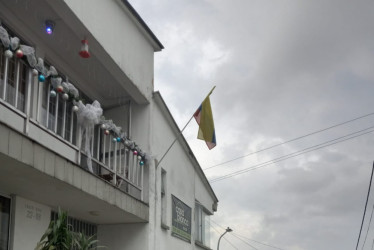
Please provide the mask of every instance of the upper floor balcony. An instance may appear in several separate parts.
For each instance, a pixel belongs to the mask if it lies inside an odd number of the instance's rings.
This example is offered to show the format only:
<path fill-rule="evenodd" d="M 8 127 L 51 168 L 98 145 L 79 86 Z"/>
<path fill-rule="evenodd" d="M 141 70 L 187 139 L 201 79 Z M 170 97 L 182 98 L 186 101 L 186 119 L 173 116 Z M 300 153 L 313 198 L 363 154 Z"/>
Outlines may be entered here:
<path fill-rule="evenodd" d="M 64 63 L 65 53 L 50 52 L 52 56 L 45 53 L 43 57 L 61 64 L 55 68 L 35 57 L 35 65 L 28 55 L 32 46 L 20 47 L 26 44 L 21 40 L 17 46 L 4 46 L 3 40 L 0 46 L 0 131 L 2 138 L 0 160 L 0 189 L 14 192 L 49 205 L 60 205 L 80 218 L 99 223 L 141 222 L 148 220 L 147 193 L 143 185 L 147 179 L 145 164 L 147 154 L 128 138 L 131 125 L 131 112 L 129 99 L 142 104 L 146 98 L 136 87 L 125 79 L 125 85 L 115 79 L 116 73 L 112 74 L 105 69 L 96 70 L 99 64 L 105 64 L 105 59 L 95 59 L 88 64 L 95 68 L 87 68 L 74 62 L 70 66 Z M 84 82 L 71 84 L 68 75 L 59 73 L 60 65 L 65 70 Z M 85 74 L 95 78 L 91 90 L 86 81 Z M 48 42 L 43 41 L 44 52 L 51 51 Z M 121 128 L 113 122 L 117 116 L 121 117 Z M 107 85 L 97 83 L 105 78 L 111 80 Z M 14 34 L 7 27 L 9 38 L 15 38 Z M 91 97 L 97 97 L 102 103 L 92 101 Z M 85 203 L 77 209 L 75 202 Z M 16 54 L 19 48 L 24 55 Z M 50 193 L 51 186 L 55 188 L 54 193 Z M 87 93 L 80 89 L 90 89 Z M 115 107 L 122 107 L 120 112 Z M 32 172 L 28 166 L 34 167 Z"/>

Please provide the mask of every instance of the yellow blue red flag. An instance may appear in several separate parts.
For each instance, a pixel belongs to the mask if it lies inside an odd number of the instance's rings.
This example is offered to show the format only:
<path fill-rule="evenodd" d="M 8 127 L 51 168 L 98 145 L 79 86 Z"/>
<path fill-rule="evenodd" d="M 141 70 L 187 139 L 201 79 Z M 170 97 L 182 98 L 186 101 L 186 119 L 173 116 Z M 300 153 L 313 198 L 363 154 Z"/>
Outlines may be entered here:
<path fill-rule="evenodd" d="M 196 138 L 203 140 L 205 140 L 208 147 L 210 149 L 214 148 L 216 145 L 216 140 L 214 124 L 209 95 L 208 95 L 194 114 L 194 117 L 199 126 L 198 137 Z"/>

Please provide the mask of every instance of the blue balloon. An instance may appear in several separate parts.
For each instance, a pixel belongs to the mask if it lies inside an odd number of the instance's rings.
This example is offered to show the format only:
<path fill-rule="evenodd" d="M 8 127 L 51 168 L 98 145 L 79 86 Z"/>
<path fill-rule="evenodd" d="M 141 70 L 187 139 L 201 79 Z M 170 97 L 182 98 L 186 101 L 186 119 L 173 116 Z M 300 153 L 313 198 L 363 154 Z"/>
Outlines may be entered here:
<path fill-rule="evenodd" d="M 40 74 L 38 78 L 39 82 L 44 82 L 45 80 L 45 76 L 41 74 Z"/>

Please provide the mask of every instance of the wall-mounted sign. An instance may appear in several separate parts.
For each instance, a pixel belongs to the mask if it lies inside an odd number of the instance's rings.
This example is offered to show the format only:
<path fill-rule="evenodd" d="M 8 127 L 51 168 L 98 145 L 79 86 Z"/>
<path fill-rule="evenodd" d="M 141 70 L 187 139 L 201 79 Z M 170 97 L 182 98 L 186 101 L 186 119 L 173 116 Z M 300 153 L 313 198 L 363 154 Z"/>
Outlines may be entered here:
<path fill-rule="evenodd" d="M 191 208 L 174 196 L 172 194 L 172 235 L 189 242 L 191 242 Z"/>

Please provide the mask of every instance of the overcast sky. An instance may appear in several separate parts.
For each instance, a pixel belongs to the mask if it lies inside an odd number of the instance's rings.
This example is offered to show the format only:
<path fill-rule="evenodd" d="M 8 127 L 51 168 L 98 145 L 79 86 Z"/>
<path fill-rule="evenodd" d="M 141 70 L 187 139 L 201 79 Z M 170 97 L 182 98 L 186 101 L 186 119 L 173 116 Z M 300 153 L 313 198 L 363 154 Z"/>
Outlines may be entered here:
<path fill-rule="evenodd" d="M 197 140 L 197 125 L 193 121 L 183 133 L 203 168 L 207 168 L 334 125 L 374 112 L 374 1 L 330 0 L 322 1 L 288 0 L 162 0 L 130 1 L 166 48 L 155 56 L 155 89 L 160 91 L 178 124 L 182 128 L 211 88 L 217 86 L 211 97 L 212 106 L 216 129 L 217 147 L 209 151 L 203 141 Z M 218 235 L 224 231 L 216 223 L 224 227 L 230 226 L 236 234 L 286 250 L 348 250 L 355 249 L 364 208 L 374 156 L 374 132 L 364 135 L 222 180 L 210 183 L 220 200 L 217 213 L 212 218 L 212 233 L 211 248 L 216 248 Z M 370 115 L 341 126 L 206 170 L 206 175 L 210 180 L 278 158 L 370 127 L 374 125 L 374 115 Z M 222 242 L 220 249 L 251 249 L 268 250 L 273 248 L 251 241 L 244 242 L 229 233 Z M 363 228 L 359 250 L 364 242 L 374 202 L 374 192 L 369 199 L 366 222 Z M 374 220 L 367 237 L 364 249 L 372 249 L 374 234 Z"/>

